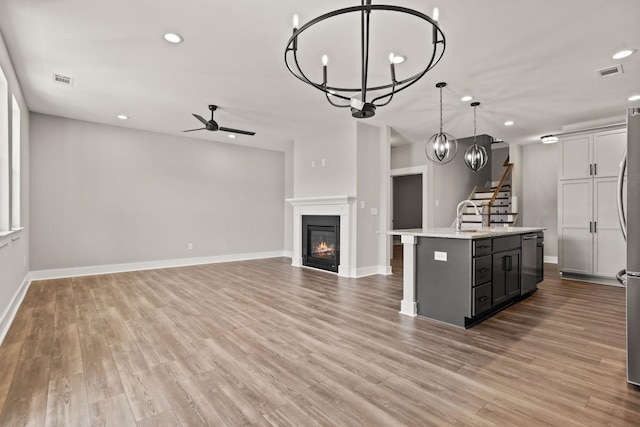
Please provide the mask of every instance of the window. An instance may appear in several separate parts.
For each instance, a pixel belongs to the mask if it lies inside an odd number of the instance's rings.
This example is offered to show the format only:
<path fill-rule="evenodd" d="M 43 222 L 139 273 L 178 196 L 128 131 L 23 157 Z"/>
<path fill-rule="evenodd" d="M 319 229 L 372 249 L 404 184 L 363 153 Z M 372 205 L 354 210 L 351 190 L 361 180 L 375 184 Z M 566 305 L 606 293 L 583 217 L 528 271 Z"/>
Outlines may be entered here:
<path fill-rule="evenodd" d="M 12 96 L 12 129 L 11 136 L 12 140 L 11 145 L 11 193 L 11 228 L 15 230 L 21 227 L 20 209 L 21 205 L 20 176 L 20 162 L 21 164 L 20 151 L 21 145 L 20 130 L 21 122 L 20 109 L 14 94 Z"/>
<path fill-rule="evenodd" d="M 1 68 L 0 69 L 0 233 L 9 231 L 10 227 L 9 200 L 9 133 L 8 90 L 8 85 L 7 80 Z"/>

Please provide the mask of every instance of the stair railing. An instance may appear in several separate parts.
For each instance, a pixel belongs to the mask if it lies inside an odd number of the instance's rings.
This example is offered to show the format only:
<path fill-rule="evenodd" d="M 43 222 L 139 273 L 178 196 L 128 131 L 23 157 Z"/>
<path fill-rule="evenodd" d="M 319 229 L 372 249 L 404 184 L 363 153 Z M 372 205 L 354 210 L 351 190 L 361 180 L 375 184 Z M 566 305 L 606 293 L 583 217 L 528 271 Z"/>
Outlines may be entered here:
<path fill-rule="evenodd" d="M 488 204 L 489 208 L 489 216 L 492 208 L 495 201 L 502 189 L 507 179 L 511 173 L 514 165 L 509 162 L 509 157 L 507 157 L 502 165 L 506 168 L 497 187 L 496 188 Z"/>

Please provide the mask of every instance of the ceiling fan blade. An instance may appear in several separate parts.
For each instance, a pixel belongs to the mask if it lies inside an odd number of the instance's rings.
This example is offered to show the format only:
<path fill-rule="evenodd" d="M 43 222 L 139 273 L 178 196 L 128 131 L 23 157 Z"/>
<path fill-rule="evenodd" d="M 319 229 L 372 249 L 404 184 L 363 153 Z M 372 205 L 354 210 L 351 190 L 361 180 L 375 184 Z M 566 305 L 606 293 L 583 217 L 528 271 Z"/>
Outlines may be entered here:
<path fill-rule="evenodd" d="M 251 135 L 251 136 L 255 135 L 255 132 L 246 131 L 242 130 L 235 129 L 223 127 L 219 127 L 218 131 L 219 130 L 232 133 L 242 134 L 247 135 Z"/>
<path fill-rule="evenodd" d="M 191 114 L 204 124 L 207 125 L 210 123 L 205 119 L 199 115 L 195 114 Z"/>
<path fill-rule="evenodd" d="M 207 129 L 206 126 L 205 128 L 201 128 L 188 130 L 184 130 L 183 132 L 189 132 L 203 130 Z"/>

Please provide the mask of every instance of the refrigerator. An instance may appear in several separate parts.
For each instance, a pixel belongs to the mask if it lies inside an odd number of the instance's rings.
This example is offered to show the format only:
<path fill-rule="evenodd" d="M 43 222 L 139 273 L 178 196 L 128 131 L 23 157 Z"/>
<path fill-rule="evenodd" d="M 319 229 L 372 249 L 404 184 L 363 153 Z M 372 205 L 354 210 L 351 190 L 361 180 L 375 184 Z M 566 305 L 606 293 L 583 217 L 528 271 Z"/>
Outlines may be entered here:
<path fill-rule="evenodd" d="M 640 385 L 640 108 L 629 108 L 627 115 L 627 138 L 626 171 L 627 175 L 626 188 L 627 197 L 626 206 L 626 226 L 627 248 L 626 275 L 626 312 L 627 334 L 627 381 L 633 384 Z"/>

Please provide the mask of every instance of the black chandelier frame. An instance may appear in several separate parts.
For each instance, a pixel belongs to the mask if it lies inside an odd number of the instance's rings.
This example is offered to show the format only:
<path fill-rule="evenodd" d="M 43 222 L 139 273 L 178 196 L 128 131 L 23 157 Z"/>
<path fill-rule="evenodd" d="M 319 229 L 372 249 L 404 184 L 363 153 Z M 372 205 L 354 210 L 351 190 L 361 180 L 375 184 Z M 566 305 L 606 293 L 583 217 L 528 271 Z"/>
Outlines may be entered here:
<path fill-rule="evenodd" d="M 326 13 L 315 18 L 298 28 L 294 27 L 292 36 L 288 40 L 284 54 L 284 60 L 288 69 L 296 78 L 325 93 L 326 98 L 331 105 L 341 108 L 351 107 L 352 115 L 357 118 L 364 118 L 374 116 L 376 107 L 384 106 L 390 103 L 396 93 L 406 89 L 418 81 L 440 61 L 445 51 L 446 43 L 444 34 L 436 21 L 424 13 L 401 6 L 387 5 L 373 5 L 370 0 L 361 0 L 361 5 L 343 8 Z M 369 20 L 372 11 L 386 11 L 403 13 L 415 16 L 427 22 L 432 25 L 432 52 L 427 66 L 421 72 L 402 80 L 396 80 L 395 64 L 390 60 L 391 83 L 368 88 L 369 57 L 369 33 L 370 29 Z M 361 12 L 361 53 L 361 86 L 357 88 L 348 88 L 329 86 L 327 80 L 327 65 L 323 64 L 323 83 L 318 83 L 310 79 L 302 69 L 298 60 L 298 38 L 304 31 L 317 24 L 330 18 L 345 14 Z M 361 103 L 356 106 L 352 105 L 352 97 L 345 94 L 356 94 L 361 93 Z M 367 93 L 389 90 L 389 91 L 367 101 Z M 337 98 L 347 101 L 347 104 L 340 104 L 335 102 L 330 98 Z M 438 44 L 442 44 L 442 50 L 438 49 Z"/>

